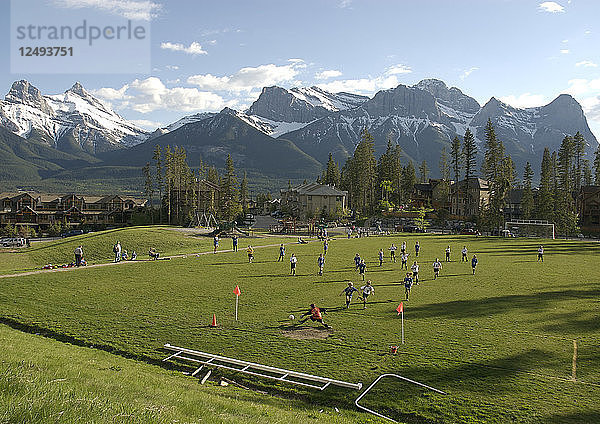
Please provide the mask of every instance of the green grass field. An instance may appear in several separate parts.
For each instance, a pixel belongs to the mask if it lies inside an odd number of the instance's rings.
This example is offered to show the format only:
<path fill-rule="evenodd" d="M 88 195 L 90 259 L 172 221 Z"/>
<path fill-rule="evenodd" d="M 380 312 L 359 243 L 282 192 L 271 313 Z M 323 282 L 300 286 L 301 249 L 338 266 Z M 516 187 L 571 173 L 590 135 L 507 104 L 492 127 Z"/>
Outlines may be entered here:
<path fill-rule="evenodd" d="M 398 382 L 386 381 L 363 401 L 367 406 L 379 408 L 400 421 L 414 423 L 506 423 L 577 423 L 600 422 L 600 323 L 599 318 L 600 272 L 595 264 L 600 245 L 588 242 L 544 240 L 546 263 L 536 262 L 537 240 L 418 235 L 421 245 L 421 284 L 413 288 L 410 301 L 405 303 L 406 343 L 392 356 L 388 347 L 400 343 L 400 322 L 395 309 L 404 295 L 399 261 L 378 266 L 377 251 L 406 240 L 412 255 L 416 234 L 346 240 L 342 237 L 331 242 L 323 277 L 317 276 L 316 258 L 322 250 L 321 243 L 287 245 L 287 258 L 293 252 L 299 257 L 298 276 L 289 277 L 289 262 L 277 263 L 277 246 L 256 249 L 256 262 L 248 265 L 245 251 L 231 252 L 54 273 L 45 273 L 0 279 L 0 313 L 4 322 L 106 349 L 149 362 L 168 356 L 160 347 L 166 343 L 310 373 L 367 384 L 383 373 L 393 372 L 443 390 L 449 395 L 431 394 Z M 340 407 L 343 416 L 351 413 L 357 392 L 341 389 L 317 393 L 235 375 L 235 379 L 264 388 L 279 397 L 295 399 L 285 405 L 305 409 L 305 403 Z M 153 242 L 165 255 L 210 250 L 212 240 L 193 238 L 169 229 L 124 229 L 117 237 L 126 246 Z M 293 325 L 287 315 L 300 315 L 312 303 L 331 309 L 325 318 L 334 330 L 325 340 L 294 340 L 281 333 L 317 325 Z M 362 286 L 352 260 L 356 252 L 368 260 L 367 278 L 372 280 L 377 292 L 365 311 L 357 301 L 349 310 L 342 309 L 344 298 L 338 295 L 348 280 Z M 16 254 L 26 262 L 21 268 L 17 259 L 2 260 L 2 273 L 18 271 L 63 255 L 70 257 L 78 239 L 45 244 L 43 249 Z M 87 253 L 95 249 L 85 246 L 108 246 L 93 261 L 109 261 L 115 232 L 80 236 Z M 442 259 L 446 245 L 453 247 L 453 262 L 445 263 L 440 278 L 433 282 L 431 264 L 436 257 Z M 463 244 L 480 259 L 475 277 L 468 264 L 457 262 Z M 233 289 L 238 283 L 241 289 L 239 321 L 235 323 Z M 253 245 L 279 243 L 279 238 L 253 239 Z M 574 339 L 577 343 L 576 381 L 572 381 Z M 219 329 L 208 328 L 213 313 L 217 314 Z M 351 421 L 370 415 L 348 415 Z M 229 248 L 230 242 L 224 239 L 222 248 Z"/>

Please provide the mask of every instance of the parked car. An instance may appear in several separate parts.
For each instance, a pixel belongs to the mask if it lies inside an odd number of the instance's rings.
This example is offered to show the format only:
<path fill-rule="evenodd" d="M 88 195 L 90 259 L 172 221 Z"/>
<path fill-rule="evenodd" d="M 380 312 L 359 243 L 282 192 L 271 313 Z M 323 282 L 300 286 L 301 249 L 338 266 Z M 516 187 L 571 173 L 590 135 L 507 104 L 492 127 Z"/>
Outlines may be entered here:
<path fill-rule="evenodd" d="M 21 247 L 25 245 L 27 241 L 23 238 L 5 238 L 0 241 L 2 246 L 5 247 Z"/>
<path fill-rule="evenodd" d="M 63 233 L 61 235 L 62 238 L 69 237 L 73 236 L 80 235 L 84 234 L 84 231 L 80 229 L 72 229 L 74 230 L 70 230 Z"/>
<path fill-rule="evenodd" d="M 478 231 L 472 228 L 465 228 L 459 232 L 461 233 L 459 234 L 466 235 L 480 235 L 482 234 Z"/>

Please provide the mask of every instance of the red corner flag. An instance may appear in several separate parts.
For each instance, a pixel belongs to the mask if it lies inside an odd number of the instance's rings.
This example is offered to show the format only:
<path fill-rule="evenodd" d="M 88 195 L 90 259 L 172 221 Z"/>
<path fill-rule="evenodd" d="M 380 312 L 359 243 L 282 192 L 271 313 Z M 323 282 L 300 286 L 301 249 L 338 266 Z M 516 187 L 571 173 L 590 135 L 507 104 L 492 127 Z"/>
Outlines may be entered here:
<path fill-rule="evenodd" d="M 403 311 L 403 303 L 402 301 L 396 309 L 398 313 L 399 316 Z"/>
<path fill-rule="evenodd" d="M 239 286 L 236 285 L 235 290 L 234 288 L 234 293 L 236 296 L 240 296 L 241 292 Z"/>

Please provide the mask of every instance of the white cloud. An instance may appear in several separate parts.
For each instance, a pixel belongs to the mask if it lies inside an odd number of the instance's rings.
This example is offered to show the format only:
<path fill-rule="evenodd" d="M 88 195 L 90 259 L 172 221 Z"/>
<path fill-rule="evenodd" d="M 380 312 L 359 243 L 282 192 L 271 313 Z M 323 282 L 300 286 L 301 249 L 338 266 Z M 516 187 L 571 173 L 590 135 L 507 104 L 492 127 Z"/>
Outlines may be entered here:
<path fill-rule="evenodd" d="M 533 94 L 528 92 L 520 95 L 519 96 L 511 95 L 500 97 L 499 98 L 502 102 L 506 103 L 514 107 L 521 108 L 525 108 L 539 106 L 546 104 L 545 96 L 540 94 Z"/>
<path fill-rule="evenodd" d="M 168 65 L 165 67 L 169 70 L 179 70 L 179 66 L 175 65 Z"/>
<path fill-rule="evenodd" d="M 583 61 L 578 62 L 574 65 L 577 67 L 597 67 L 599 66 L 595 63 L 591 61 L 587 60 L 583 60 Z"/>
<path fill-rule="evenodd" d="M 204 90 L 217 91 L 242 92 L 243 91 L 249 92 L 255 89 L 267 86 L 280 84 L 293 81 L 298 74 L 300 69 L 306 67 L 305 63 L 300 59 L 289 59 L 290 64 L 280 66 L 273 64 L 262 65 L 255 67 L 248 67 L 242 68 L 231 75 L 217 76 L 210 74 L 202 74 L 190 76 L 186 81 L 190 84 L 195 85 Z"/>
<path fill-rule="evenodd" d="M 208 44 L 212 45 L 216 45 L 217 44 L 217 40 L 213 39 L 214 40 L 210 40 L 209 39 Z"/>
<path fill-rule="evenodd" d="M 325 70 L 316 74 L 315 73 L 315 78 L 321 80 L 338 77 L 342 75 L 342 72 L 338 70 Z"/>
<path fill-rule="evenodd" d="M 352 4 L 352 0 L 340 0 L 338 4 L 338 7 L 341 8 L 349 8 Z"/>
<path fill-rule="evenodd" d="M 561 49 L 560 52 L 562 54 L 569 54 L 570 52 L 570 50 L 568 49 Z"/>
<path fill-rule="evenodd" d="M 382 89 L 387 89 L 395 87 L 399 85 L 398 78 L 394 75 L 387 76 L 382 76 L 374 78 L 349 79 L 332 81 L 328 83 L 317 84 L 317 86 L 323 89 L 335 93 L 340 91 L 366 94 L 370 94 Z"/>
<path fill-rule="evenodd" d="M 141 119 L 139 120 L 131 120 L 129 121 L 133 123 L 139 127 L 140 127 L 147 130 L 155 130 L 155 129 L 163 127 L 164 125 L 160 122 L 148 120 Z"/>
<path fill-rule="evenodd" d="M 52 3 L 57 7 L 73 9 L 92 8 L 129 19 L 134 20 L 140 20 L 149 21 L 157 15 L 161 8 L 161 5 L 155 2 L 147 0 L 59 0 L 53 0 Z"/>
<path fill-rule="evenodd" d="M 207 54 L 207 52 L 201 48 L 203 47 L 199 43 L 194 41 L 187 48 L 185 45 L 180 43 L 162 42 L 160 46 L 161 49 L 169 50 L 174 51 L 179 51 L 183 52 L 187 54 L 196 55 L 203 54 Z"/>
<path fill-rule="evenodd" d="M 463 72 L 459 77 L 462 81 L 463 80 L 469 76 L 470 74 L 479 69 L 479 67 L 472 67 L 464 71 Z"/>
<path fill-rule="evenodd" d="M 557 3 L 553 1 L 546 1 L 539 4 L 539 9 L 544 12 L 555 13 L 563 13 L 564 11 L 564 7 Z"/>
<path fill-rule="evenodd" d="M 412 72 L 411 68 L 408 66 L 401 64 L 397 64 L 391 66 L 386 69 L 385 74 L 386 75 L 394 75 L 407 74 Z"/>
<path fill-rule="evenodd" d="M 568 81 L 568 87 L 564 92 L 572 95 L 577 98 L 583 109 L 588 120 L 595 121 L 594 126 L 600 127 L 600 78 L 595 79 L 573 79 Z"/>
<path fill-rule="evenodd" d="M 150 77 L 142 80 L 137 79 L 119 89 L 101 88 L 93 93 L 99 97 L 111 101 L 117 109 L 130 109 L 142 113 L 148 113 L 157 110 L 165 110 L 190 112 L 195 111 L 213 111 L 220 110 L 225 104 L 224 99 L 217 94 L 205 91 L 201 91 L 196 88 L 179 87 L 167 88 L 158 77 Z"/>

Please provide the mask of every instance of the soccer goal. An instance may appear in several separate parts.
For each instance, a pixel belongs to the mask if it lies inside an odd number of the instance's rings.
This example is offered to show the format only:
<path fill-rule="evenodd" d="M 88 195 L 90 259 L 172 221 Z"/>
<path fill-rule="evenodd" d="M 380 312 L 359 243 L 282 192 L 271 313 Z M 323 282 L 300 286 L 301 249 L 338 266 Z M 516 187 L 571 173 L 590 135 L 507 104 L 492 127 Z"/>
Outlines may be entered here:
<path fill-rule="evenodd" d="M 544 220 L 512 220 L 505 222 L 505 230 L 509 230 L 513 234 L 522 236 L 549 238 L 555 239 L 555 224 Z"/>

